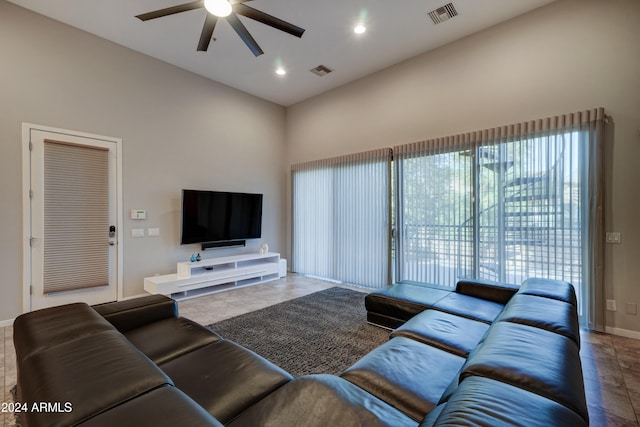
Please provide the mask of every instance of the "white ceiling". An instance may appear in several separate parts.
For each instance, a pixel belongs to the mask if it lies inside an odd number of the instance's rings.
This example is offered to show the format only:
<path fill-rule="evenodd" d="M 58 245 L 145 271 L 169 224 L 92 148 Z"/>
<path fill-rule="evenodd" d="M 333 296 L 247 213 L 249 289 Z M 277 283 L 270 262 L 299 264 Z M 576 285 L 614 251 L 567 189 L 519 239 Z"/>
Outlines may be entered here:
<path fill-rule="evenodd" d="M 216 81 L 284 106 L 288 106 L 481 30 L 554 1 L 546 0 L 452 0 L 459 15 L 436 26 L 426 13 L 444 5 L 448 0 L 285 0 L 253 0 L 247 5 L 306 29 L 300 39 L 244 17 L 239 17 L 265 53 L 256 58 L 227 23 L 219 21 L 207 53 L 196 51 L 206 12 L 200 9 L 143 22 L 134 17 L 139 14 L 188 2 L 188 0 L 8 0 L 15 4 Z M 321 64 L 335 71 L 320 78 L 308 71 Z M 368 28 L 364 34 L 356 35 L 352 29 L 360 21 Z M 279 64 L 288 70 L 286 76 L 277 76 L 274 71 Z"/>

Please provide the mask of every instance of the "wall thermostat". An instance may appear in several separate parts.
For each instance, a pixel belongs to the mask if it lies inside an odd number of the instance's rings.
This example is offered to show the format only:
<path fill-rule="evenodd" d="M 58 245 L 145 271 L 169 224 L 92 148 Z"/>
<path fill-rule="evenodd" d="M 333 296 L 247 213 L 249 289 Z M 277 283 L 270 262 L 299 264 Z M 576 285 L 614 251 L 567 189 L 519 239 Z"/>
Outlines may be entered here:
<path fill-rule="evenodd" d="M 146 211 L 144 210 L 133 209 L 135 210 L 131 210 L 131 219 L 136 220 L 141 220 L 146 219 Z"/>

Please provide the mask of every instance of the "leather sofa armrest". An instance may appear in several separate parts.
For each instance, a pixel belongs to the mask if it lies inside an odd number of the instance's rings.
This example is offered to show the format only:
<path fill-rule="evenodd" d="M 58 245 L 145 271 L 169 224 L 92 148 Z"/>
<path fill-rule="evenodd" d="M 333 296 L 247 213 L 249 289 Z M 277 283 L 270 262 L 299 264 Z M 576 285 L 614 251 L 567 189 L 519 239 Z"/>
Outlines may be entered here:
<path fill-rule="evenodd" d="M 464 279 L 457 282 L 456 289 L 457 293 L 463 294 L 495 302 L 502 304 L 506 304 L 519 289 L 518 285 L 483 280 L 469 279 Z"/>
<path fill-rule="evenodd" d="M 122 333 L 163 319 L 179 316 L 178 315 L 178 309 L 176 301 L 164 295 L 152 295 L 128 300 L 97 305 L 92 307 Z"/>

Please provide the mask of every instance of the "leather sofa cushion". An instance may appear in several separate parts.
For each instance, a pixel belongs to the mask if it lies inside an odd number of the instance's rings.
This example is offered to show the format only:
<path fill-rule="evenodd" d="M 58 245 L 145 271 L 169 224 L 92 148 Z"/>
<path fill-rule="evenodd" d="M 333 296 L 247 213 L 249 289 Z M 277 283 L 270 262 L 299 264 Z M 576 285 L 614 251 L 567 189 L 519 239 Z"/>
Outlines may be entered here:
<path fill-rule="evenodd" d="M 441 299 L 434 304 L 433 308 L 443 311 L 486 323 L 491 324 L 500 313 L 505 306 L 499 303 L 463 294 L 453 292 Z"/>
<path fill-rule="evenodd" d="M 532 427 L 567 426 L 576 427 L 588 426 L 588 422 L 566 407 L 554 401 L 516 387 L 494 380 L 478 377 L 471 377 L 464 380 L 449 401 L 424 420 L 420 427 L 445 426 L 480 426 L 503 427 L 521 426 Z"/>
<path fill-rule="evenodd" d="M 157 364 L 161 364 L 201 347 L 220 340 L 222 338 L 212 331 L 188 319 L 180 317 L 173 317 L 151 323 L 124 333 L 128 340 Z"/>
<path fill-rule="evenodd" d="M 524 280 L 520 288 L 519 293 L 525 295 L 534 295 L 563 301 L 571 304 L 575 307 L 577 307 L 577 300 L 574 287 L 570 283 L 561 281 L 537 278 L 530 278 L 525 280 Z"/>
<path fill-rule="evenodd" d="M 187 426 L 192 427 L 222 427 L 223 425 L 196 403 L 177 388 L 169 386 L 165 386 L 156 389 L 104 412 L 80 424 L 83 427 L 138 427 L 142 426 L 165 427 Z"/>
<path fill-rule="evenodd" d="M 402 283 L 398 283 L 370 293 L 365 298 L 365 306 L 368 312 L 379 314 L 389 318 L 405 321 L 428 308 L 433 307 L 435 303 L 453 292 L 445 290 L 414 284 Z M 398 325 L 390 325 L 390 327 L 395 327 Z"/>
<path fill-rule="evenodd" d="M 171 384 L 171 380 L 154 364 L 115 330 L 100 332 L 69 341 L 33 354 L 24 360 L 19 366 L 18 379 L 20 400 L 26 402 L 69 402 L 72 406 L 72 412 L 28 412 L 28 426 L 67 426 L 84 420 L 97 413 L 113 407 L 163 385 Z"/>
<path fill-rule="evenodd" d="M 506 304 L 510 299 L 518 290 L 520 286 L 510 284 L 474 279 L 462 279 L 457 282 L 456 287 L 456 292 L 462 294 L 476 297 L 491 301 L 497 302 L 501 304 Z"/>
<path fill-rule="evenodd" d="M 419 421 L 436 406 L 443 392 L 458 373 L 465 359 L 432 346 L 403 337 L 397 337 L 383 344 L 369 353 L 341 374 L 341 377 L 365 390 L 406 414 L 415 420 Z"/>
<path fill-rule="evenodd" d="M 507 322 L 495 322 L 480 346 L 470 354 L 460 376 L 460 380 L 473 376 L 481 376 L 504 382 L 558 402 L 573 410 L 586 420 L 588 418 L 579 352 L 575 342 L 565 336 L 526 325 Z"/>
<path fill-rule="evenodd" d="M 559 300 L 525 294 L 517 294 L 513 298 L 507 305 L 496 321 L 506 321 L 523 324 L 543 329 L 563 335 L 573 340 L 579 347 L 580 343 L 580 334 L 576 307 L 569 303 Z"/>
<path fill-rule="evenodd" d="M 144 297 L 128 300 L 97 305 L 93 306 L 96 311 L 112 324 L 120 331 L 123 332 L 140 327 L 153 322 L 167 318 L 178 316 L 177 302 L 169 297 L 162 295 L 150 295 Z"/>
<path fill-rule="evenodd" d="M 293 426 L 316 427 L 342 426 L 393 427 L 416 427 L 417 423 L 399 411 L 342 378 L 330 375 L 320 374 L 300 377 L 286 384 L 243 412 L 227 426 L 232 427 L 278 426 Z"/>
<path fill-rule="evenodd" d="M 225 424 L 247 407 L 258 401 L 292 379 L 291 375 L 257 354 L 228 340 L 220 340 L 179 357 L 161 365 L 161 369 L 174 381 L 175 385 L 197 402 L 218 420 Z"/>
<path fill-rule="evenodd" d="M 488 324 L 435 310 L 430 309 L 418 314 L 390 334 L 391 338 L 403 336 L 433 346 L 462 357 L 466 358 L 469 352 L 473 350 L 489 328 Z"/>
<path fill-rule="evenodd" d="M 104 331 L 114 330 L 113 326 L 87 305 L 83 303 L 74 303 L 40 310 L 20 315 L 14 320 L 14 342 L 17 360 L 21 360 L 32 354 L 53 346 Z"/>

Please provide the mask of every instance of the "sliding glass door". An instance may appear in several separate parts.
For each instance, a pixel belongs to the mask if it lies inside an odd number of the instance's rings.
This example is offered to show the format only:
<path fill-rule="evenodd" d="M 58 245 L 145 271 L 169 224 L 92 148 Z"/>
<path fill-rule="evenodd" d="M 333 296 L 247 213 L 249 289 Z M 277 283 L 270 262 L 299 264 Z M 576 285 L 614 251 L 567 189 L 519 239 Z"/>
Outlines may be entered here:
<path fill-rule="evenodd" d="M 395 269 L 396 281 L 414 281 L 452 287 L 463 277 L 518 284 L 530 276 L 567 281 L 574 285 L 580 303 L 579 310 L 585 325 L 600 331 L 604 317 L 602 307 L 602 155 L 604 112 L 600 109 L 580 113 L 394 147 L 394 159 L 396 170 L 396 228 Z"/>
<path fill-rule="evenodd" d="M 579 301 L 579 312 L 585 325 L 594 330 L 604 329 L 603 243 L 603 154 L 605 114 L 602 108 L 425 141 L 348 156 L 293 165 L 293 231 L 292 264 L 294 272 L 370 287 L 382 287 L 390 282 L 392 256 L 395 260 L 394 281 L 412 281 L 435 284 L 453 288 L 459 279 L 471 278 L 519 284 L 526 278 L 537 277 L 568 281 L 574 285 Z M 391 207 L 394 203 L 395 245 L 391 248 Z M 395 195 L 391 197 L 392 179 L 395 183 Z M 393 178 L 390 172 L 392 163 L 396 169 Z"/>
<path fill-rule="evenodd" d="M 585 145 L 579 144 L 579 132 L 568 132 L 532 138 L 471 147 L 445 153 L 427 150 L 398 156 L 398 255 L 396 264 L 399 279 L 453 286 L 461 278 L 474 278 L 513 283 L 519 283 L 527 277 L 545 277 L 581 283 L 583 274 L 583 232 L 588 198 Z"/>
<path fill-rule="evenodd" d="M 321 278 L 373 288 L 380 288 L 390 284 L 391 212 L 391 149 L 382 149 L 359 154 L 293 165 L 292 170 L 293 206 L 293 230 L 292 271 Z"/>

